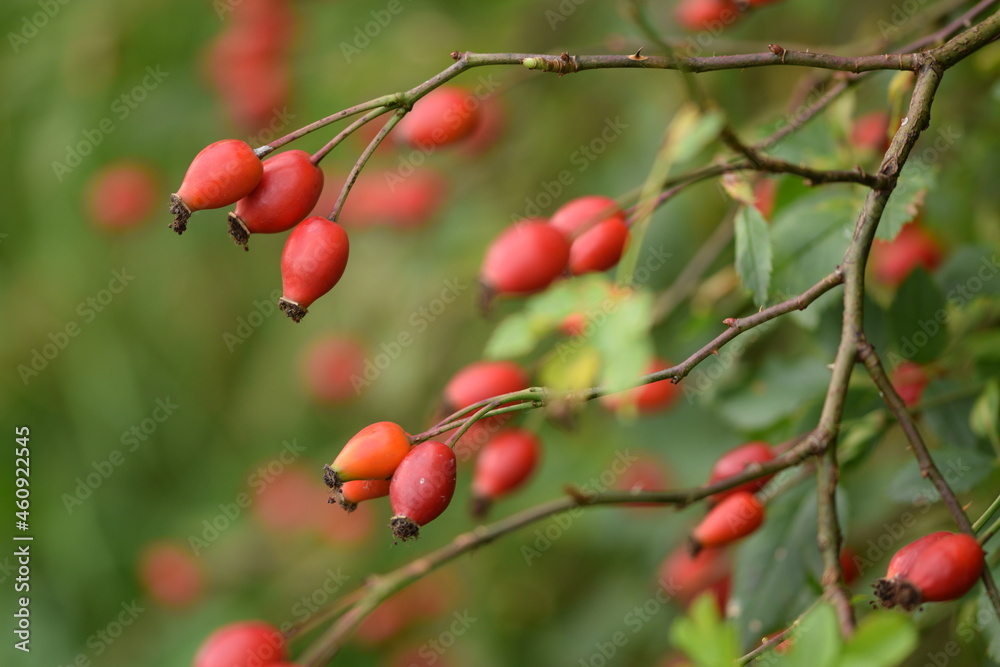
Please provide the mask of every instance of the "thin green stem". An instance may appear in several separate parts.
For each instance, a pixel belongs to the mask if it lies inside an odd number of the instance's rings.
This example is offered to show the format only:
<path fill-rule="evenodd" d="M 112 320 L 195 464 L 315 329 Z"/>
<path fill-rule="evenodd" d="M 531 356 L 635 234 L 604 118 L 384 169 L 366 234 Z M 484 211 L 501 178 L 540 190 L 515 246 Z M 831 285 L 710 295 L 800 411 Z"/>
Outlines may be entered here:
<path fill-rule="evenodd" d="M 979 535 L 977 539 L 981 545 L 985 546 L 988 541 L 998 532 L 1000 532 L 1000 518 Z"/>
<path fill-rule="evenodd" d="M 982 516 L 973 523 L 971 528 L 973 533 L 978 533 L 1000 508 L 1000 496 L 998 496 L 983 514 Z"/>
<path fill-rule="evenodd" d="M 493 401 L 482 407 L 479 411 L 465 419 L 461 427 L 450 437 L 446 443 L 448 447 L 453 448 L 461 437 L 478 421 L 493 409 L 500 405 L 498 401 Z"/>
<path fill-rule="evenodd" d="M 390 107 L 378 107 L 359 119 L 352 123 L 312 156 L 310 161 L 317 166 L 324 157 L 351 134 L 367 123 L 390 110 Z"/>
<path fill-rule="evenodd" d="M 381 129 L 374 139 L 370 142 L 356 162 L 343 186 L 329 218 L 333 222 L 337 221 L 348 196 L 362 169 L 377 148 L 389 133 L 400 121 L 406 114 L 406 109 L 398 109 Z"/>

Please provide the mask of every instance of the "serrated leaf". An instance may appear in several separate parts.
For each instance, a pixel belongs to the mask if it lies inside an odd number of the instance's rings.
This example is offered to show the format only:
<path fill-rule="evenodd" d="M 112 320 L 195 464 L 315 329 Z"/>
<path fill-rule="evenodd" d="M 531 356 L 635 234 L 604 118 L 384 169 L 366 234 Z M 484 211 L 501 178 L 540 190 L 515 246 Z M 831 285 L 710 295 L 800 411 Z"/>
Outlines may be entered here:
<path fill-rule="evenodd" d="M 718 667 L 722 665 L 731 665 L 739 655 L 735 629 L 720 618 L 714 599 L 710 594 L 704 594 L 694 601 L 688 611 L 688 615 L 678 618 L 671 627 L 669 634 L 671 643 L 684 653 L 698 667 Z"/>
<path fill-rule="evenodd" d="M 884 240 L 893 240 L 903 225 L 914 219 L 923 203 L 926 191 L 934 187 L 936 180 L 936 169 L 918 160 L 910 160 L 904 166 L 898 178 L 897 184 L 884 209 L 876 233 L 876 238 Z"/>
<path fill-rule="evenodd" d="M 844 187 L 820 191 L 798 198 L 776 213 L 770 229 L 773 258 L 773 267 L 770 291 L 777 298 L 787 298 L 802 292 L 830 273 L 839 265 L 852 238 L 854 225 L 862 200 L 858 191 Z M 819 311 L 823 305 L 833 301 L 822 298 L 809 308 L 795 314 L 796 320 L 814 328 L 819 320 Z M 828 293 L 825 297 L 836 296 Z"/>
<path fill-rule="evenodd" d="M 752 206 L 742 206 L 736 216 L 735 223 L 736 268 L 746 288 L 753 293 L 754 301 L 758 306 L 765 304 L 768 297 L 772 268 L 772 252 L 769 226 L 757 209 Z"/>
<path fill-rule="evenodd" d="M 995 464 L 994 459 L 973 449 L 950 447 L 930 451 L 931 457 L 954 492 L 960 493 L 967 491 L 991 474 Z M 919 498 L 935 502 L 940 499 L 932 482 L 922 477 L 918 463 L 914 460 L 909 460 L 902 465 L 889 484 L 886 492 L 889 497 L 899 502 L 912 503 Z"/>
<path fill-rule="evenodd" d="M 946 305 L 944 295 L 922 267 L 916 267 L 899 288 L 889 309 L 889 329 L 891 340 L 891 349 L 907 359 L 922 364 L 934 361 L 944 352 L 949 340 Z"/>
<path fill-rule="evenodd" d="M 912 620 L 904 613 L 889 611 L 878 611 L 865 617 L 858 626 L 854 635 L 843 648 L 837 667 L 896 667 L 916 648 L 918 641 L 918 634 Z"/>
<path fill-rule="evenodd" d="M 752 646 L 765 634 L 782 629 L 809 604 L 811 593 L 809 582 L 812 573 L 823 568 L 816 540 L 817 513 L 814 486 L 807 484 L 796 488 L 768 503 L 767 519 L 761 528 L 739 545 L 736 558 L 731 606 L 741 610 L 738 620 L 743 647 Z"/>

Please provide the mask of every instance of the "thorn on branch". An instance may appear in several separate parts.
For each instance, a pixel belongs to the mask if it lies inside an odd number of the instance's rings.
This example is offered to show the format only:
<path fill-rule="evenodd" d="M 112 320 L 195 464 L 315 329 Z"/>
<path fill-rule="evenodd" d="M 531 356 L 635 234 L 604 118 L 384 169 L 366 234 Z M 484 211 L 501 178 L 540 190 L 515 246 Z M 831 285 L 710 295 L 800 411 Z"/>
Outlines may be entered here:
<path fill-rule="evenodd" d="M 644 47 L 640 47 L 635 54 L 628 56 L 629 60 L 641 61 L 648 60 L 648 57 L 641 55 L 641 52 Z"/>

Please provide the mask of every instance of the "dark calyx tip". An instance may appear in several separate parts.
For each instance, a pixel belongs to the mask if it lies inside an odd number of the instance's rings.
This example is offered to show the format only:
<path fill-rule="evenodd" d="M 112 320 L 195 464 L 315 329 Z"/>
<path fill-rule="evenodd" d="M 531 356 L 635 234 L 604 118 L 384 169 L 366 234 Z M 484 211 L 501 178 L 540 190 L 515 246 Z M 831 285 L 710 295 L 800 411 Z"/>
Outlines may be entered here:
<path fill-rule="evenodd" d="M 279 309 L 282 311 L 296 323 L 300 322 L 307 312 L 307 309 L 302 307 L 298 303 L 285 299 L 283 296 L 279 301 Z"/>
<path fill-rule="evenodd" d="M 401 515 L 396 515 L 390 521 L 390 526 L 394 536 L 397 540 L 406 541 L 410 539 L 417 539 L 419 536 L 419 528 L 418 524 L 408 517 Z"/>
<path fill-rule="evenodd" d="M 249 250 L 247 245 L 249 238 L 249 231 L 244 222 L 235 212 L 228 213 L 228 223 L 229 227 L 228 232 L 233 241 L 239 246 L 243 247 L 245 251 Z"/>
<path fill-rule="evenodd" d="M 187 224 L 192 212 L 182 198 L 175 193 L 170 195 L 170 203 L 169 212 L 175 216 L 175 220 L 167 226 L 173 230 L 179 235 L 183 233 L 187 228 Z"/>

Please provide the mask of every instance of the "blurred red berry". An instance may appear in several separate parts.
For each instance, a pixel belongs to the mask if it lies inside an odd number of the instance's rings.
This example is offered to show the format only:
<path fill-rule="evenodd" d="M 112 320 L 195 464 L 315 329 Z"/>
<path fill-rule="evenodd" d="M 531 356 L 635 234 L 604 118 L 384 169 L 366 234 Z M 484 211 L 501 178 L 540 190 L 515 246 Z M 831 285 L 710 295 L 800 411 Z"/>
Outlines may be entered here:
<path fill-rule="evenodd" d="M 918 364 L 905 360 L 890 372 L 890 380 L 893 386 L 907 407 L 911 407 L 918 404 L 929 381 L 928 375 L 924 368 Z"/>
<path fill-rule="evenodd" d="M 930 272 L 934 270 L 942 263 L 944 253 L 939 241 L 917 222 L 913 221 L 903 226 L 893 241 L 876 240 L 872 246 L 871 263 L 875 278 L 881 282 L 891 286 L 900 285 L 918 265 Z"/>
<path fill-rule="evenodd" d="M 541 443 L 538 437 L 532 432 L 518 428 L 511 428 L 500 432 L 490 439 L 477 458 L 475 465 L 472 484 L 473 512 L 474 516 L 484 516 L 493 502 L 521 487 L 533 473 L 540 455 Z"/>
<path fill-rule="evenodd" d="M 303 352 L 300 365 L 302 377 L 307 393 L 318 402 L 333 405 L 347 402 L 359 395 L 362 387 L 366 382 L 364 377 L 367 354 L 366 346 L 358 339 L 344 335 L 330 335 L 313 341 Z"/>
<path fill-rule="evenodd" d="M 150 218 L 162 195 L 159 180 L 152 169 L 140 163 L 128 160 L 118 160 L 104 166 L 90 177 L 85 190 L 85 204 L 88 217 L 98 226 L 109 231 L 123 231 L 134 227 Z"/>
<path fill-rule="evenodd" d="M 717 460 L 712 469 L 709 479 L 707 484 L 713 484 L 743 473 L 752 466 L 765 463 L 775 458 L 774 452 L 767 442 L 753 441 L 737 447 L 725 453 Z M 712 499 L 717 502 L 728 496 L 741 491 L 753 493 L 763 488 L 773 475 L 769 475 L 745 483 L 727 491 L 721 492 L 713 495 Z"/>
<path fill-rule="evenodd" d="M 673 551 L 662 563 L 659 570 L 659 585 L 685 607 L 706 591 L 711 591 L 715 597 L 720 611 L 724 611 L 727 604 L 731 565 L 724 549 L 703 549 L 696 555 L 692 555 L 688 548 L 680 547 Z"/>
<path fill-rule="evenodd" d="M 739 8 L 735 0 L 681 0 L 675 7 L 674 16 L 677 23 L 686 30 L 697 31 L 711 29 L 717 29 L 732 23 L 739 17 Z"/>
<path fill-rule="evenodd" d="M 495 396 L 520 391 L 530 386 L 530 379 L 525 370 L 514 361 L 478 361 L 463 367 L 449 380 L 444 390 L 445 409 L 450 412 L 459 410 Z"/>
<path fill-rule="evenodd" d="M 566 270 L 570 252 L 569 243 L 562 232 L 541 220 L 530 219 L 519 222 L 508 228 L 490 244 L 483 261 L 480 278 L 486 292 L 487 301 L 492 295 L 527 295 L 543 290 Z"/>
<path fill-rule="evenodd" d="M 563 205 L 552 216 L 549 223 L 565 234 L 570 242 L 569 270 L 574 275 L 605 271 L 616 265 L 620 259 L 629 239 L 629 230 L 625 223 L 625 216 L 614 199 L 597 195 L 591 195 L 575 199 Z"/>
<path fill-rule="evenodd" d="M 622 392 L 608 395 L 602 398 L 602 403 L 613 411 L 617 411 L 628 405 L 634 405 L 640 414 L 648 414 L 668 409 L 672 406 L 680 395 L 680 388 L 669 379 L 639 386 Z M 654 358 L 647 367 L 644 374 L 649 374 L 670 368 L 672 364 L 664 359 Z"/>
<path fill-rule="evenodd" d="M 754 201 L 754 206 L 766 220 L 770 220 L 774 210 L 777 191 L 777 182 L 771 178 L 765 178 L 758 181 L 753 187 Z"/>
<path fill-rule="evenodd" d="M 851 141 L 856 147 L 881 154 L 888 149 L 890 142 L 889 132 L 890 122 L 889 113 L 880 110 L 868 113 L 857 118 L 854 122 L 851 132 Z"/>
<path fill-rule="evenodd" d="M 203 642 L 194 658 L 193 667 L 258 667 L 284 662 L 287 658 L 287 648 L 284 638 L 274 626 L 261 621 L 241 621 L 224 626 L 213 633 Z"/>
<path fill-rule="evenodd" d="M 721 547 L 736 541 L 751 534 L 763 523 L 765 512 L 763 504 L 751 493 L 741 491 L 727 497 L 713 507 L 692 532 L 691 542 L 695 551 L 709 547 Z"/>
<path fill-rule="evenodd" d="M 157 603 L 170 607 L 187 607 L 200 600 L 205 588 L 205 575 L 200 563 L 187 547 L 167 541 L 158 541 L 147 545 L 140 556 L 139 565 L 139 577 L 140 581 L 149 594 Z"/>
<path fill-rule="evenodd" d="M 415 103 L 412 109 L 397 125 L 396 130 L 400 139 L 414 146 L 427 150 L 450 144 L 467 136 L 474 130 L 479 118 L 480 101 L 463 89 L 458 87 L 446 85 L 433 90 Z"/>

